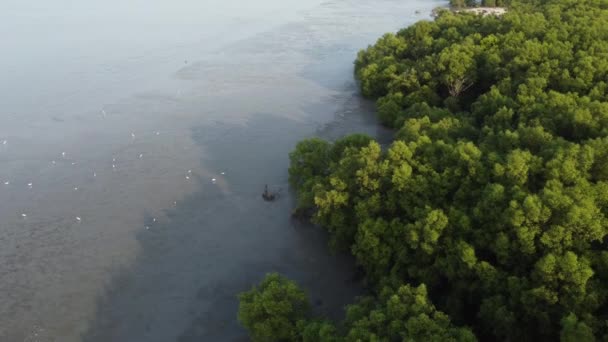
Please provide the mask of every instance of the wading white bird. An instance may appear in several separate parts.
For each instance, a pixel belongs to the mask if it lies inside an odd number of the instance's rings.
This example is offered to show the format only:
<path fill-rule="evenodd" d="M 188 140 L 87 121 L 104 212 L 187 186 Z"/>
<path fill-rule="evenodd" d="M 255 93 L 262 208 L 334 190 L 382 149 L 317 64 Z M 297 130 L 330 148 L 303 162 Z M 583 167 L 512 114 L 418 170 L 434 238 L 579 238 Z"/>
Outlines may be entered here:
<path fill-rule="evenodd" d="M 24 218 L 28 216 L 24 213 L 23 213 L 20 215 Z"/>
<path fill-rule="evenodd" d="M 139 158 L 140 160 L 143 156 L 143 154 L 139 154 Z"/>
<path fill-rule="evenodd" d="M 96 173 L 94 171 L 93 173 L 93 177 L 96 177 Z"/>
<path fill-rule="evenodd" d="M 63 158 L 64 157 L 66 156 L 66 152 L 63 152 L 61 153 Z"/>
<path fill-rule="evenodd" d="M 4 184 L 4 185 L 8 185 L 11 183 L 9 181 L 5 181 Z"/>
<path fill-rule="evenodd" d="M 33 185 L 31 182 L 27 184 L 30 189 L 31 189 Z"/>
<path fill-rule="evenodd" d="M 161 134 L 159 133 L 161 132 L 157 131 L 155 133 L 157 136 Z"/>
<path fill-rule="evenodd" d="M 156 222 L 156 218 L 153 218 L 153 222 Z"/>
<path fill-rule="evenodd" d="M 221 172 L 221 175 L 224 175 L 225 173 L 226 172 Z"/>
<path fill-rule="evenodd" d="M 116 169 L 116 168 L 115 164 L 112 164 L 112 168 L 115 169 Z"/>
<path fill-rule="evenodd" d="M 54 160 L 53 159 L 51 163 L 53 164 L 56 164 L 56 161 Z"/>
<path fill-rule="evenodd" d="M 7 140 L 3 140 L 2 144 L 5 145 L 7 145 Z"/>
<path fill-rule="evenodd" d="M 191 178 L 188 176 L 184 177 L 188 180 Z"/>
<path fill-rule="evenodd" d="M 132 132 L 131 135 L 131 136 L 134 140 L 135 136 L 135 133 Z"/>
<path fill-rule="evenodd" d="M 145 226 L 145 229 L 148 230 L 149 228 L 149 226 Z"/>
<path fill-rule="evenodd" d="M 106 113 L 104 109 L 102 109 L 102 113 L 105 118 L 106 114 Z"/>
<path fill-rule="evenodd" d="M 112 162 L 115 162 L 116 159 L 114 158 L 112 158 Z"/>
<path fill-rule="evenodd" d="M 213 177 L 211 181 L 214 183 L 216 182 L 216 179 L 214 178 Z"/>
<path fill-rule="evenodd" d="M 192 173 L 192 170 L 188 170 L 187 173 L 190 174 Z"/>
<path fill-rule="evenodd" d="M 78 187 L 74 187 L 74 190 L 77 191 L 78 189 Z"/>
<path fill-rule="evenodd" d="M 77 216 L 76 219 L 79 223 L 81 220 L 81 218 Z"/>
<path fill-rule="evenodd" d="M 75 162 L 70 163 L 73 165 L 74 165 L 78 164 Z"/>

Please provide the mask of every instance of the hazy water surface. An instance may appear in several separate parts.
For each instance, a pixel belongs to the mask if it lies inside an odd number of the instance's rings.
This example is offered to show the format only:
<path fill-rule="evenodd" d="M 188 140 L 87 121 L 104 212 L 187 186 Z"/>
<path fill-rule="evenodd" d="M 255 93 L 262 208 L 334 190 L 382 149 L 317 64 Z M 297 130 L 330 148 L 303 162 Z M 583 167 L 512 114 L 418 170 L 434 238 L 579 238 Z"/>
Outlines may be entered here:
<path fill-rule="evenodd" d="M 230 0 L 102 0 L 81 1 L 3 0 L 0 15 L 0 253 L 0 341 L 234 341 L 246 336 L 236 321 L 236 293 L 250 287 L 268 271 L 279 271 L 300 282 L 310 293 L 318 312 L 339 318 L 342 306 L 362 290 L 352 281 L 353 263 L 349 258 L 329 254 L 321 230 L 289 220 L 293 202 L 287 186 L 288 153 L 299 139 L 315 135 L 333 139 L 355 130 L 386 138 L 389 134 L 376 125 L 371 104 L 358 96 L 351 70 L 357 50 L 371 43 L 381 34 L 425 18 L 441 1 L 405 0 L 261 0 L 253 2 Z M 266 183 L 281 195 L 275 203 L 262 202 L 260 195 Z"/>

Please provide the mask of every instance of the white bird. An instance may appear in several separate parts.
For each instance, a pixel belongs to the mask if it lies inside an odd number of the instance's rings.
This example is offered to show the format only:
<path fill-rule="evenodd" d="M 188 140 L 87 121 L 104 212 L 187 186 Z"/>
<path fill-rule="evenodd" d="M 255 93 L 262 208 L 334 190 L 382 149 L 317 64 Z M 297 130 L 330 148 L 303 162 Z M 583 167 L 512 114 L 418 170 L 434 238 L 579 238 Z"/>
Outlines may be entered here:
<path fill-rule="evenodd" d="M 116 168 L 115 164 L 112 164 L 112 168 L 115 169 Z"/>
<path fill-rule="evenodd" d="M 156 218 L 153 218 L 153 222 L 156 222 Z"/>
<path fill-rule="evenodd" d="M 78 164 L 75 162 L 70 163 L 73 165 L 74 165 Z"/>
<path fill-rule="evenodd" d="M 76 219 L 79 223 L 81 220 L 81 218 L 77 216 Z"/>
<path fill-rule="evenodd" d="M 148 230 L 149 228 L 149 226 L 145 226 L 145 229 Z"/>
<path fill-rule="evenodd" d="M 188 176 L 184 177 L 188 180 L 191 178 Z"/>
<path fill-rule="evenodd" d="M 224 175 L 225 173 L 226 172 L 221 172 L 221 175 Z"/>
<path fill-rule="evenodd" d="M 115 162 L 117 160 L 114 158 L 112 158 L 112 162 Z"/>
<path fill-rule="evenodd" d="M 104 109 L 102 109 L 102 113 L 105 118 L 106 114 L 106 113 Z"/>
<path fill-rule="evenodd" d="M 54 160 L 52 160 L 52 164 L 56 164 L 56 161 Z"/>
<path fill-rule="evenodd" d="M 131 135 L 131 136 L 134 140 L 135 136 L 135 133 L 132 132 Z"/>
<path fill-rule="evenodd" d="M 11 183 L 9 181 L 5 181 L 4 184 L 4 185 L 8 185 Z"/>
<path fill-rule="evenodd" d="M 190 174 L 192 173 L 192 170 L 188 170 L 187 173 Z"/>
<path fill-rule="evenodd" d="M 63 152 L 61 153 L 63 158 L 64 157 L 66 156 L 66 152 Z"/>
<path fill-rule="evenodd" d="M 78 189 L 78 187 L 74 187 L 74 190 L 77 191 Z"/>
<path fill-rule="evenodd" d="M 31 189 L 33 185 L 31 182 L 27 184 L 30 189 Z"/>
<path fill-rule="evenodd" d="M 96 177 L 96 173 L 94 171 L 93 173 L 93 177 Z"/>
<path fill-rule="evenodd" d="M 26 217 L 28 216 L 24 213 L 22 213 L 21 216 L 25 218 Z"/>
<path fill-rule="evenodd" d="M 157 131 L 155 133 L 157 136 L 161 134 L 159 133 L 161 132 Z"/>
<path fill-rule="evenodd" d="M 215 183 L 216 181 L 216 179 L 214 178 L 212 178 L 212 182 Z"/>
<path fill-rule="evenodd" d="M 140 160 L 143 156 L 143 154 L 139 154 L 139 158 Z"/>
<path fill-rule="evenodd" d="M 2 144 L 3 142 L 3 145 L 5 145 L 7 144 L 7 140 L 3 140 Z"/>
<path fill-rule="evenodd" d="M 177 206 L 177 201 L 174 201 L 173 204 L 175 206 Z"/>

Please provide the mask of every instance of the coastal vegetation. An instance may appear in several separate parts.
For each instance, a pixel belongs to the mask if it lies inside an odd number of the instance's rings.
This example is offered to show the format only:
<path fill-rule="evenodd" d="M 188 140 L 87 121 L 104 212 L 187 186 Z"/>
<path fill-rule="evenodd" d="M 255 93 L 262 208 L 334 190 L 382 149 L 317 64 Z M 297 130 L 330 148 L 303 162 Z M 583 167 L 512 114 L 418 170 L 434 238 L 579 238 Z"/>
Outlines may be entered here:
<path fill-rule="evenodd" d="M 377 100 L 378 120 L 396 130 L 394 143 L 385 147 L 366 135 L 350 135 L 332 143 L 316 138 L 301 141 L 290 155 L 289 183 L 298 193 L 297 213 L 311 213 L 311 221 L 329 231 L 331 248 L 352 252 L 363 271 L 372 294 L 347 307 L 344 322 L 335 323 L 312 316 L 305 294 L 292 282 L 273 273 L 261 285 L 241 295 L 240 320 L 256 341 L 429 341 L 532 340 L 592 341 L 608 339 L 608 83 L 608 2 L 604 0 L 547 0 L 512 3 L 507 13 L 500 17 L 441 11 L 434 21 L 422 21 L 395 34 L 385 34 L 373 45 L 358 54 L 354 69 L 363 95 Z"/>

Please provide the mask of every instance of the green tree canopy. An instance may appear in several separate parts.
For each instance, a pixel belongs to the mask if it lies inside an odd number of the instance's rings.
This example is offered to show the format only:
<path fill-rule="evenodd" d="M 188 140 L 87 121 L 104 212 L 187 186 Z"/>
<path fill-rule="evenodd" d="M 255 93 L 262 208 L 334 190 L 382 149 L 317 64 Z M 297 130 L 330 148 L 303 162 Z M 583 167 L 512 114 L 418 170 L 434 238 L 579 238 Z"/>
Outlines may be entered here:
<path fill-rule="evenodd" d="M 345 341 L 430 341 L 445 342 L 454 341 L 471 342 L 477 340 L 469 329 L 453 327 L 447 315 L 437 310 L 429 300 L 425 286 L 413 287 L 405 285 L 399 287 L 395 290 L 389 287 L 383 288 L 377 300 L 370 298 L 360 299 L 358 303 L 352 305 L 347 308 L 347 316 L 345 321 L 346 335 Z"/>
<path fill-rule="evenodd" d="M 381 284 L 425 283 L 430 299 L 458 325 L 472 327 L 478 338 L 493 340 L 539 340 L 608 338 L 606 238 L 608 230 L 608 102 L 606 82 L 608 73 L 608 3 L 601 1 L 548 0 L 515 5 L 502 17 L 441 12 L 434 22 L 422 21 L 395 34 L 387 34 L 358 55 L 354 68 L 364 95 L 378 99 L 379 119 L 397 130 L 395 143 L 385 149 L 369 138 L 348 137 L 323 147 L 320 171 L 291 184 L 308 198 L 300 204 L 314 210 L 313 221 L 329 230 L 333 247 L 350 250 L 364 269 L 369 283 L 376 289 L 381 304 Z M 381 319 L 378 327 L 368 326 L 360 332 L 363 340 L 390 325 Z M 292 156 L 290 175 L 314 168 Z M 303 141 L 297 151 L 314 142 Z"/>
<path fill-rule="evenodd" d="M 308 318 L 310 307 L 308 300 L 304 292 L 293 282 L 275 273 L 267 275 L 261 283 L 250 290 L 239 295 L 240 304 L 238 315 L 239 320 L 249 331 L 253 341 L 293 341 L 299 336 L 298 323 Z"/>
<path fill-rule="evenodd" d="M 344 342 L 349 341 L 435 341 L 439 342 L 452 341 L 476 341 L 475 336 L 468 328 L 460 328 L 452 325 L 447 315 L 437 310 L 429 300 L 425 286 L 412 287 L 406 284 L 396 287 L 384 286 L 378 298 L 368 297 L 359 298 L 357 302 L 347 307 L 347 318 L 337 326 L 329 321 L 309 317 L 309 304 L 303 291 L 293 282 L 273 272 L 265 277 L 259 286 L 240 295 L 239 319 L 249 331 L 254 341 Z M 574 323 L 571 334 L 581 334 L 580 327 Z M 563 327 L 570 327 L 569 320 Z"/>

